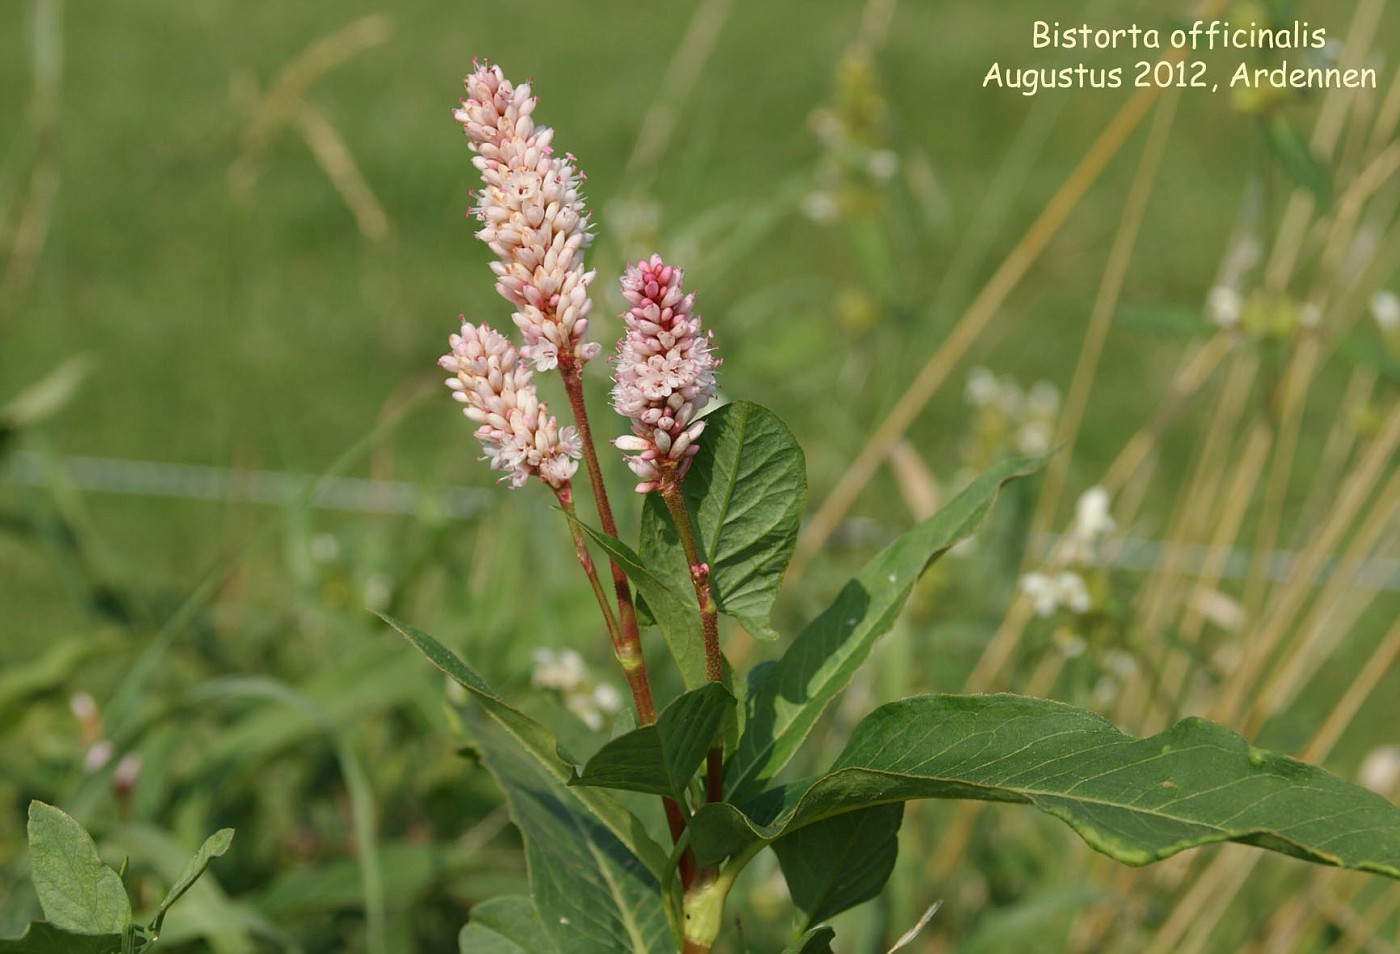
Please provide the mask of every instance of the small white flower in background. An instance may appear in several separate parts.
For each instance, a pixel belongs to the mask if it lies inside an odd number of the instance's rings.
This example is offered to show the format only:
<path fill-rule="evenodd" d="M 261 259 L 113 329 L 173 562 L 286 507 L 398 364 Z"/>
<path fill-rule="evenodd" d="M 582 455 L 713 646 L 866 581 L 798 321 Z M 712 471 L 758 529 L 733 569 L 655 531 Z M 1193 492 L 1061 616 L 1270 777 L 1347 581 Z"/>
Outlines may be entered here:
<path fill-rule="evenodd" d="M 1019 582 L 1019 587 L 1032 601 L 1035 614 L 1044 617 L 1050 616 L 1058 609 L 1059 603 L 1058 589 L 1053 581 L 1048 575 L 1038 572 L 1032 572 L 1022 576 Z"/>
<path fill-rule="evenodd" d="M 1110 533 L 1116 529 L 1116 524 L 1109 512 L 1110 499 L 1106 490 L 1096 485 L 1085 491 L 1077 501 L 1076 510 L 1075 533 L 1089 539 L 1097 538 Z"/>
<path fill-rule="evenodd" d="M 134 787 L 139 776 L 142 763 L 141 756 L 137 753 L 133 752 L 125 755 L 120 759 L 114 769 L 113 776 L 113 785 L 119 794 L 129 794 Z"/>
<path fill-rule="evenodd" d="M 878 150 L 871 154 L 866 163 L 866 170 L 870 178 L 881 181 L 886 181 L 892 178 L 898 171 L 900 162 L 897 154 L 890 150 Z"/>
<path fill-rule="evenodd" d="M 1017 429 L 1016 438 L 1016 446 L 1018 451 L 1023 454 L 1035 456 L 1043 455 L 1049 451 L 1053 438 L 1053 428 L 1051 423 L 1043 420 L 1030 420 Z"/>
<path fill-rule="evenodd" d="M 114 753 L 114 743 L 108 739 L 101 739 L 90 746 L 85 755 L 82 763 L 83 771 L 87 774 L 93 774 L 102 769 L 110 760 Z"/>
<path fill-rule="evenodd" d="M 1057 577 L 1055 582 L 1060 603 L 1066 607 L 1073 613 L 1082 615 L 1091 609 L 1092 602 L 1083 578 L 1078 573 L 1071 571 L 1062 571 Z"/>
<path fill-rule="evenodd" d="M 1085 491 L 1076 502 L 1076 516 L 1069 532 L 1069 547 L 1068 560 L 1075 563 L 1091 563 L 1095 560 L 1098 542 L 1116 529 L 1116 524 L 1109 512 L 1110 499 L 1103 487 L 1095 486 Z"/>
<path fill-rule="evenodd" d="M 1040 455 L 1049 451 L 1054 440 L 1055 426 L 1061 400 L 1059 389 L 1051 381 L 1038 381 L 1025 391 L 1012 375 L 998 376 L 985 367 L 977 366 L 969 370 L 964 393 L 966 404 L 982 412 L 975 423 L 984 453 L 998 454 L 1009 446 L 1020 454 Z"/>
<path fill-rule="evenodd" d="M 603 714 L 594 703 L 590 695 L 569 694 L 564 696 L 564 703 L 567 710 L 579 719 L 593 731 L 599 731 L 603 726 L 605 721 Z"/>
<path fill-rule="evenodd" d="M 1205 309 L 1208 318 L 1220 328 L 1232 328 L 1238 325 L 1243 312 L 1244 301 L 1239 291 L 1232 287 L 1220 285 L 1211 289 L 1208 295 Z"/>
<path fill-rule="evenodd" d="M 1025 395 L 1018 381 L 1012 376 L 1008 374 L 999 378 L 996 404 L 1007 418 L 1014 420 L 1020 417 L 1024 411 L 1025 403 Z"/>
<path fill-rule="evenodd" d="M 627 331 L 617 345 L 612 401 L 615 411 L 630 420 L 632 433 L 613 442 L 619 449 L 630 453 L 625 462 L 641 481 L 634 489 L 643 494 L 656 490 L 664 476 L 660 462 L 674 462 L 674 479 L 682 478 L 699 446 L 695 443 L 706 423 L 696 418 L 715 395 L 715 370 L 719 363 L 710 350 L 710 337 L 700 332 L 700 316 L 694 313 L 694 294 L 685 294 L 682 288 L 683 270 L 665 264 L 658 254 L 628 267 L 620 283 L 629 308 L 622 316 Z"/>
<path fill-rule="evenodd" d="M 982 366 L 976 366 L 969 371 L 964 394 L 966 402 L 973 407 L 986 407 L 996 402 L 999 394 L 1000 386 L 995 374 L 987 368 Z"/>
<path fill-rule="evenodd" d="M 552 690 L 559 693 L 565 708 L 594 731 L 601 729 L 607 717 L 614 715 L 622 708 L 621 694 L 612 685 L 600 684 L 595 686 L 590 684 L 583 659 L 577 652 L 569 649 L 557 650 L 542 648 L 531 653 L 534 664 L 531 681 L 535 687 Z"/>
<path fill-rule="evenodd" d="M 1400 745 L 1386 745 L 1375 748 L 1366 754 L 1357 776 L 1359 784 L 1388 798 L 1394 798 L 1400 791 Z"/>
<path fill-rule="evenodd" d="M 1376 292 L 1370 300 L 1370 311 L 1375 322 L 1383 333 L 1390 334 L 1400 331 L 1400 297 L 1388 289 L 1383 289 Z"/>
<path fill-rule="evenodd" d="M 566 693 L 576 690 L 584 683 L 586 676 L 583 660 L 576 651 L 568 649 L 557 651 L 542 647 L 531 654 L 534 667 L 531 678 L 532 685 L 538 688 L 546 688 Z"/>
<path fill-rule="evenodd" d="M 1305 329 L 1314 329 L 1320 326 L 1322 319 L 1322 310 L 1316 303 L 1308 302 L 1300 306 L 1298 310 L 1298 324 Z"/>
<path fill-rule="evenodd" d="M 828 191 L 814 191 L 804 196 L 801 202 L 802 213 L 810 220 L 819 223 L 827 223 L 836 219 L 839 209 L 837 201 Z"/>
<path fill-rule="evenodd" d="M 1020 578 L 1019 587 L 1032 601 L 1034 612 L 1041 617 L 1051 616 L 1062 607 L 1077 615 L 1082 615 L 1092 610 L 1092 600 L 1084 580 L 1077 572 L 1063 571 L 1054 575 L 1038 572 L 1027 573 Z"/>
<path fill-rule="evenodd" d="M 622 698 L 620 693 L 614 686 L 604 683 L 595 687 L 592 694 L 593 704 L 601 711 L 610 715 L 618 713 L 622 706 Z"/>
<path fill-rule="evenodd" d="M 86 724 L 97 718 L 99 714 L 97 705 L 93 696 L 85 691 L 80 691 L 73 694 L 69 699 L 70 710 L 80 723 Z"/>

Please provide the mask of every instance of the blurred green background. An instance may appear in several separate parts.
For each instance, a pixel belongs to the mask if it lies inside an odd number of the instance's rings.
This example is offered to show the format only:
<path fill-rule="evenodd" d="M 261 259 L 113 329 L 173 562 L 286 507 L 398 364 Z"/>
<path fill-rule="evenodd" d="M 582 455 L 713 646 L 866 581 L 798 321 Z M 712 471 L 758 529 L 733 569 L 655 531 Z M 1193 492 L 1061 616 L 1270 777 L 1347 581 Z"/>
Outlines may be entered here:
<path fill-rule="evenodd" d="M 524 874 L 490 779 L 458 757 L 438 678 L 364 610 L 387 609 L 449 640 L 505 691 L 528 695 L 531 650 L 575 646 L 607 682 L 606 654 L 559 521 L 537 492 L 497 490 L 434 363 L 459 316 L 510 326 L 465 209 L 477 177 L 451 112 L 474 57 L 488 57 L 541 97 L 535 116 L 579 162 L 594 217 L 594 338 L 609 343 L 618 335 L 616 277 L 627 260 L 657 250 L 684 267 L 723 357 L 722 391 L 769 405 L 787 420 L 807 453 L 812 504 L 820 501 L 1132 90 L 983 90 L 989 65 L 1130 67 L 1158 52 L 1032 50 L 1030 25 L 1047 7 L 1031 0 L 633 4 L 607 0 L 518 4 L 137 2 L 101 5 L 11 0 L 0 14 L 0 405 L 80 355 L 85 371 L 52 413 L 3 432 L 0 472 L 0 933 L 15 933 L 37 910 L 24 878 L 22 810 L 32 796 L 62 804 L 137 863 L 138 888 L 157 899 L 165 865 L 218 825 L 239 829 L 233 849 L 168 933 L 196 950 L 449 950 L 472 901 L 522 887 Z M 1296 182 L 1236 96 L 1186 90 L 1177 111 L 1067 474 L 1074 492 L 1091 484 L 1160 405 L 1181 357 L 1213 333 L 1201 310 L 1240 223 L 1267 241 Z M 955 485 L 975 426 L 961 392 L 971 365 L 1067 389 L 1151 119 L 1113 159 L 910 430 L 908 444 L 940 484 Z M 875 695 L 959 687 L 1010 600 L 1035 497 L 1012 497 L 982 583 L 935 580 L 914 613 L 943 636 L 896 644 L 900 672 L 866 688 Z M 333 508 L 242 500 L 247 485 L 201 497 L 197 476 L 177 475 L 176 497 L 85 490 L 67 464 L 75 456 L 411 482 L 406 505 Z M 910 520 L 906 481 L 882 469 L 785 608 L 789 623 L 817 609 L 875 544 Z M 994 887 L 943 920 L 967 933 L 985 910 L 1041 898 L 1031 924 L 1054 923 L 1079 901 L 1042 897 L 1045 830 L 1036 827 L 1019 860 L 969 858 Z M 1348 304 L 1354 347 L 1327 352 L 1299 438 L 1301 460 L 1321 452 L 1359 354 L 1383 355 L 1378 337 Z M 1160 535 L 1185 484 L 1204 411 L 1159 436 L 1158 475 L 1133 530 Z M 893 940 L 945 888 L 910 865 L 878 912 L 849 934 L 852 952 Z M 1191 19 L 1185 3 L 1095 1 L 1054 6 L 1059 22 L 1173 28 Z M 1372 35 L 1381 88 L 1362 97 L 1372 112 L 1394 79 L 1400 11 L 1382 1 Z M 1343 769 L 1393 733 L 1394 706 L 1366 708 L 1375 726 L 1342 744 Z M 1314 2 L 1289 13 L 1343 37 L 1359 4 Z M 1322 97 L 1298 95 L 1271 110 L 1307 134 Z M 142 768 L 130 793 L 110 784 L 117 756 L 136 752 Z M 535 693 L 530 704 L 568 733 L 583 733 L 557 700 Z M 75 691 L 92 694 L 104 724 L 86 729 L 68 708 Z M 592 377 L 595 430 L 611 435 L 604 373 Z M 1398 610 L 1392 591 L 1357 624 L 1372 634 Z M 113 740 L 112 762 L 84 770 L 93 741 Z M 1219 79 L 1251 52 L 1204 56 Z M 1286 514 L 1310 498 L 1303 478 L 1285 487 Z M 1315 722 L 1332 700 L 1324 686 L 1298 719 Z M 1283 17 L 1284 9 L 1239 4 L 1233 17 Z M 1280 745 L 1298 745 L 1302 728 L 1274 725 Z M 619 461 L 608 459 L 617 488 L 631 485 Z M 1268 370 L 1256 401 L 1268 413 Z M 1394 257 L 1394 228 L 1377 245 Z"/>

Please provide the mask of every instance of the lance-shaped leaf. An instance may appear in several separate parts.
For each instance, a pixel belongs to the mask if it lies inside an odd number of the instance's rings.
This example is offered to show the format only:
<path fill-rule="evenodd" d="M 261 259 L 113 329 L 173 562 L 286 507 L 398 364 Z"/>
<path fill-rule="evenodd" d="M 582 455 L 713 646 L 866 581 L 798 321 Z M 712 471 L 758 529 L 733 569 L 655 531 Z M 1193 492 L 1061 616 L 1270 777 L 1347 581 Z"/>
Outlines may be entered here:
<path fill-rule="evenodd" d="M 1382 797 L 1294 759 L 1256 749 L 1228 729 L 1200 719 L 1189 719 L 1144 740 L 1127 736 L 1093 713 L 1060 703 L 1011 695 L 965 696 L 938 695 L 908 699 L 879 708 L 860 723 L 830 772 L 820 778 L 772 790 L 742 807 L 719 803 L 703 807 L 692 821 L 693 844 L 699 863 L 710 865 L 758 840 L 770 841 L 815 822 L 864 807 L 919 798 L 959 798 L 1028 803 L 1070 825 L 1091 847 L 1130 865 L 1144 865 L 1203 844 L 1237 841 L 1315 862 L 1400 877 L 1400 810 Z"/>
<path fill-rule="evenodd" d="M 681 488 L 701 556 L 708 563 L 713 597 L 720 612 L 736 618 L 753 637 L 770 640 L 779 636 L 770 625 L 771 610 L 794 549 L 806 494 L 805 459 L 797 441 L 779 417 L 760 405 L 742 401 L 721 406 L 705 417 L 706 425 L 695 457 Z M 668 512 L 658 493 L 647 496 L 641 524 L 640 549 L 644 563 L 684 592 L 690 587 L 687 562 Z"/>
<path fill-rule="evenodd" d="M 153 933 L 158 934 L 163 918 L 173 904 L 192 887 L 214 859 L 225 854 L 231 844 L 235 830 L 224 828 L 208 837 L 196 854 L 186 865 L 156 910 L 153 920 Z"/>
<path fill-rule="evenodd" d="M 45 916 L 54 927 L 83 934 L 122 934 L 132 924 L 132 912 L 125 888 L 117 872 L 102 862 L 92 839 L 77 821 L 58 808 L 36 800 L 30 802 L 28 816 L 28 842 L 30 850 L 32 880 Z"/>
<path fill-rule="evenodd" d="M 903 802 L 874 806 L 835 816 L 798 829 L 773 844 L 794 904 L 806 915 L 805 926 L 815 925 L 878 895 L 893 871 L 898 849 L 898 834 L 903 814 Z"/>
<path fill-rule="evenodd" d="M 683 589 L 674 585 L 650 566 L 628 546 L 617 539 L 592 528 L 581 521 L 576 521 L 586 534 L 608 553 L 609 557 L 624 571 L 644 600 L 651 615 L 661 630 L 687 688 L 695 688 L 706 683 L 705 659 L 698 604 L 688 581 Z"/>
<path fill-rule="evenodd" d="M 528 898 L 513 896 L 502 896 L 474 905 L 471 909 L 469 921 L 459 933 L 459 954 L 556 954 L 559 950 L 545 932 L 533 902 Z"/>
<path fill-rule="evenodd" d="M 115 954 L 122 950 L 123 938 L 122 934 L 86 934 L 67 931 L 46 922 L 31 922 L 21 937 L 0 939 L 0 954 Z"/>
<path fill-rule="evenodd" d="M 532 899 L 544 934 L 560 954 L 665 954 L 675 949 L 662 904 L 659 880 L 608 828 L 601 824 L 579 796 L 595 790 L 569 787 L 517 744 L 509 734 L 474 713 L 469 718 L 485 764 L 503 789 L 511 816 L 524 838 Z"/>
<path fill-rule="evenodd" d="M 667 796 L 682 802 L 688 786 L 736 704 L 734 697 L 719 683 L 709 683 L 678 697 L 664 709 L 655 723 L 635 729 L 608 742 L 591 758 L 573 784 L 644 792 Z"/>
<path fill-rule="evenodd" d="M 746 704 L 747 718 L 743 735 L 726 768 L 726 785 L 731 801 L 741 801 L 757 793 L 765 782 L 787 763 L 829 702 L 843 689 L 867 657 L 876 640 L 891 628 L 920 575 L 935 560 L 954 545 L 977 531 L 985 520 L 1003 484 L 1036 471 L 1044 458 L 1023 458 L 1004 462 L 978 477 L 947 506 L 890 544 L 844 587 L 832 605 L 806 626 L 778 662 L 754 671 Z"/>
<path fill-rule="evenodd" d="M 418 629 L 381 614 L 382 619 L 412 643 L 436 666 L 470 693 L 494 721 L 513 738 L 520 749 L 536 762 L 547 776 L 565 784 L 573 777 L 574 769 L 557 755 L 557 740 L 544 726 L 500 699 L 481 678 L 458 657 L 434 638 Z M 643 823 L 613 796 L 600 789 L 580 789 L 574 797 L 658 878 L 668 863 L 666 854 L 646 832 Z"/>

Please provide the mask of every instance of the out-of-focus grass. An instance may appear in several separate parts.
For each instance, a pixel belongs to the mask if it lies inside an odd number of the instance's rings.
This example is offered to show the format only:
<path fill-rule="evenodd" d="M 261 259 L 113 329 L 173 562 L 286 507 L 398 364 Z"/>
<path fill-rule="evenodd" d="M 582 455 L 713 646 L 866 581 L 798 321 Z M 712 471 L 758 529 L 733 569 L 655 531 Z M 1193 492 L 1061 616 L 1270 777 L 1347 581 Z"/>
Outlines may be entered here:
<path fill-rule="evenodd" d="M 430 389 L 456 315 L 508 325 L 465 210 L 476 176 L 449 112 L 473 56 L 489 56 L 515 78 L 532 77 L 557 146 L 578 155 L 595 219 L 595 335 L 612 340 L 622 256 L 619 201 L 635 191 L 622 173 L 693 10 L 647 11 L 627 2 L 527 4 L 135 4 L 64 7 L 58 201 L 34 283 L 0 326 L 0 401 L 76 351 L 93 355 L 97 369 L 67 408 L 23 441 L 35 451 L 320 472 L 421 385 Z M 132 733 L 149 761 L 135 816 L 189 835 L 210 815 L 241 829 L 226 879 L 232 891 L 320 951 L 359 944 L 360 879 L 332 737 L 356 748 L 371 766 L 385 866 L 427 874 L 421 894 L 389 892 L 390 913 L 414 904 L 449 938 L 467 901 L 520 887 L 507 838 L 483 838 L 463 870 L 423 848 L 493 818 L 491 785 L 450 755 L 438 684 L 426 667 L 387 670 L 385 686 L 354 667 L 384 650 L 362 608 L 379 600 L 469 652 L 493 684 L 522 694 L 535 645 L 575 645 L 605 664 L 587 592 L 577 584 L 558 518 L 531 492 L 506 493 L 484 518 L 455 525 L 429 515 L 392 518 L 59 492 L 0 485 L 0 510 L 47 520 L 37 535 L 0 534 L 0 661 L 21 666 L 62 641 L 97 640 L 99 649 L 29 696 L 17 738 L 34 749 L 3 754 L 29 790 L 102 798 L 75 770 L 82 752 L 64 702 L 78 688 L 106 702 L 189 592 L 269 520 L 273 529 L 232 562 L 165 657 Z M 805 446 L 817 502 L 1121 102 L 1127 91 L 1021 94 L 979 88 L 988 65 L 1130 65 L 1155 53 L 1032 51 L 1029 24 L 1046 9 L 1033 1 L 902 3 L 875 63 L 893 148 L 927 158 L 941 200 L 868 329 L 842 323 L 841 292 L 863 279 L 844 236 L 794 209 L 820 157 L 808 116 L 831 96 L 833 70 L 861 19 L 859 2 L 735 3 L 642 199 L 657 204 L 659 251 L 680 254 L 725 361 L 721 387 L 777 409 Z M 1124 305 L 1199 307 L 1233 228 L 1246 182 L 1267 164 L 1248 120 L 1230 110 L 1225 93 L 1184 95 L 1125 284 Z M 970 355 L 1003 371 L 1067 385 L 1143 139 L 1140 131 L 1072 214 Z M 369 242 L 294 128 L 276 132 L 248 202 L 231 196 L 228 177 L 255 101 L 308 44 L 373 11 L 392 16 L 393 35 L 316 81 L 307 97 L 337 129 L 394 226 L 388 244 Z M 1032 498 L 1011 494 L 977 591 L 934 579 L 882 651 L 887 669 L 864 688 L 876 697 L 960 685 L 1007 599 Z M 1075 478 L 1097 476 L 1156 406 L 1186 343 L 1124 323 L 1113 326 L 1072 465 Z M 444 392 L 421 402 L 353 472 L 442 484 L 490 484 L 464 421 Z M 972 857 L 992 895 L 949 900 L 953 924 L 1027 894 L 1050 867 L 1043 830 L 1023 818 L 983 835 Z M 26 2 L 0 8 L 0 196 L 22 181 L 31 149 Z M 333 734 L 304 729 L 283 747 L 260 736 L 286 712 L 242 697 L 211 702 L 210 679 L 261 673 L 308 693 L 324 675 L 323 703 L 347 693 Z M 968 425 L 959 377 L 934 399 L 910 433 L 912 447 L 945 480 Z M 1271 729 L 1279 745 L 1297 745 L 1357 666 L 1339 652 L 1312 693 Z M 1060 21 L 1172 26 L 1184 12 L 1140 0 L 1056 9 Z M 884 927 L 910 922 L 923 885 L 920 846 L 907 846 L 899 881 L 872 917 Z M 1182 482 L 1207 411 L 1193 405 L 1160 445 L 1160 484 Z M 784 608 L 790 619 L 821 603 L 865 549 L 833 553 Z M 882 471 L 857 508 L 881 533 L 908 520 L 892 478 Z M 93 613 L 93 580 L 122 597 L 130 613 L 118 619 Z M 1346 26 L 1352 2 L 1306 11 L 1336 36 Z M 1307 417 L 1299 454 L 1315 453 L 1333 422 Z M 1313 391 L 1340 394 L 1348 368 L 1325 363 Z M 1170 518 L 1170 501 L 1148 506 L 1135 529 L 1156 533 Z M 1026 128 L 1043 130 L 1013 175 L 1003 171 Z M 1009 831 L 1026 842 L 1011 860 L 983 855 Z M 1349 736 L 1339 758 L 1352 765 L 1379 731 Z M 591 382 L 598 432 L 609 433 L 600 370 Z M 1376 34 L 1391 57 L 1399 25 L 1391 8 Z M 284 893 L 257 884 L 272 872 L 295 884 Z M 1054 896 L 1039 895 L 1043 917 L 1064 918 Z M 20 831 L 0 826 L 7 861 Z M 957 256 L 979 234 L 980 254 Z"/>

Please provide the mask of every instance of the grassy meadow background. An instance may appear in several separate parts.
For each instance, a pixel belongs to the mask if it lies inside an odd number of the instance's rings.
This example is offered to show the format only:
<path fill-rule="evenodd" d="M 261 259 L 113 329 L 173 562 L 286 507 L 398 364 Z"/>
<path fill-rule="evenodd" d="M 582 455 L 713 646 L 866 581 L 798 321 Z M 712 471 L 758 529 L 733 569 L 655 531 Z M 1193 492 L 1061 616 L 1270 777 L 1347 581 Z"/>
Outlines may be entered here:
<path fill-rule="evenodd" d="M 723 359 L 721 391 L 772 407 L 807 450 L 811 542 L 778 610 L 788 629 L 821 608 L 872 552 L 1014 443 L 1005 423 L 969 407 L 963 390 L 974 365 L 1065 393 L 1050 472 L 1011 491 L 972 551 L 938 565 L 824 731 L 828 748 L 874 703 L 918 691 L 1013 688 L 1091 706 L 1137 734 L 1189 711 L 1353 778 L 1369 752 L 1399 743 L 1400 336 L 1377 329 L 1367 305 L 1376 290 L 1400 291 L 1399 7 L 1383 0 L 1230 5 L 1222 17 L 1307 19 L 1379 72 L 1378 90 L 1289 96 L 1262 115 L 1226 92 L 1187 90 L 1158 98 L 1119 144 L 1092 146 L 1135 90 L 983 90 L 988 67 L 1124 66 L 1159 52 L 1032 50 L 1030 25 L 1046 8 L 1029 0 L 581 3 L 69 3 L 14 0 L 0 7 L 0 936 L 38 916 L 24 857 L 24 808 L 32 797 L 56 803 L 87 823 L 109 858 L 131 857 L 137 894 L 152 906 L 198 840 L 222 825 L 238 829 L 232 849 L 169 918 L 162 944 L 189 951 L 449 951 L 472 903 L 526 886 L 518 841 L 431 668 L 366 610 L 386 610 L 434 633 L 582 750 L 589 733 L 556 698 L 529 685 L 533 649 L 577 648 L 597 680 L 619 684 L 560 519 L 540 493 L 496 488 L 434 363 L 458 319 L 510 323 L 465 210 L 478 181 L 452 110 L 473 57 L 488 57 L 540 96 L 536 116 L 579 161 L 595 226 L 594 337 L 612 347 L 623 263 L 656 250 L 682 266 Z M 1391 951 L 1400 943 L 1397 887 L 1231 850 L 1194 852 L 1142 871 L 1111 866 L 1033 811 L 913 804 L 886 896 L 837 920 L 838 951 L 883 952 L 937 899 L 945 904 L 909 951 Z M 1115 550 L 1093 571 L 1094 613 L 1034 619 L 1016 578 L 1048 561 L 1045 533 L 1065 530 L 1080 492 L 1107 481 L 1120 537 L 1157 541 L 1159 550 Z M 374 484 L 349 508 L 313 506 L 314 487 L 282 503 L 257 503 L 248 477 L 214 493 L 185 471 L 176 497 L 86 489 L 74 457 L 410 482 L 405 498 Z M 742 882 L 732 949 L 779 950 L 788 928 L 776 866 L 755 864 Z M 930 360 L 946 362 L 937 388 L 848 507 L 831 497 Z M 1262 250 L 1239 290 L 1280 323 L 1220 331 L 1202 309 L 1242 234 Z M 1194 18 L 1185 2 L 1057 3 L 1061 23 L 1171 28 Z M 1265 140 L 1269 120 L 1315 142 L 1314 165 Z M 603 369 L 593 369 L 594 429 L 612 435 Z M 1068 204 L 1060 189 L 1088 157 L 1104 166 Z M 747 664 L 772 651 L 733 631 L 726 649 Z M 1251 52 L 1205 55 L 1218 81 Z M 1067 210 L 1053 233 L 1032 227 L 1047 206 Z M 113 784 L 116 765 L 138 754 L 135 782 Z M 89 693 L 99 714 L 75 717 L 73 694 Z M 1239 548 L 1229 566 L 1192 546 Z M 1330 183 L 1330 204 L 1308 198 L 1320 175 Z M 1305 302 L 1318 306 L 1316 328 L 1297 321 Z M 1274 549 L 1298 555 L 1275 574 Z"/>

